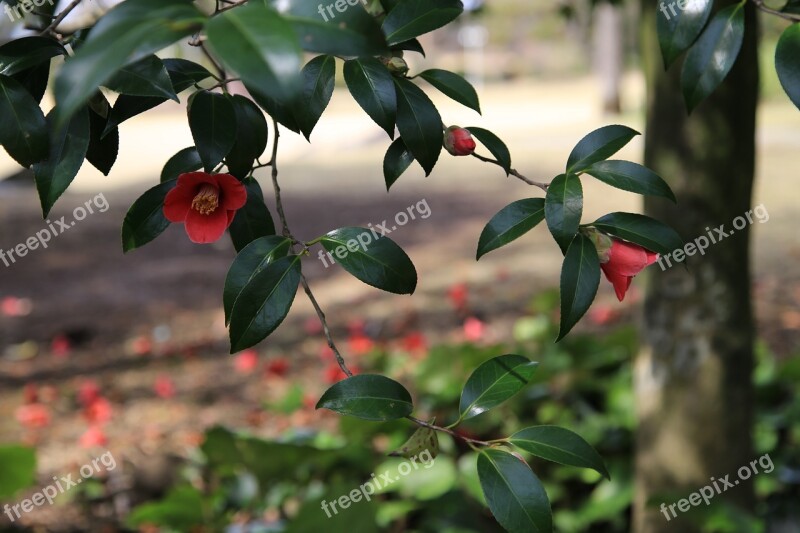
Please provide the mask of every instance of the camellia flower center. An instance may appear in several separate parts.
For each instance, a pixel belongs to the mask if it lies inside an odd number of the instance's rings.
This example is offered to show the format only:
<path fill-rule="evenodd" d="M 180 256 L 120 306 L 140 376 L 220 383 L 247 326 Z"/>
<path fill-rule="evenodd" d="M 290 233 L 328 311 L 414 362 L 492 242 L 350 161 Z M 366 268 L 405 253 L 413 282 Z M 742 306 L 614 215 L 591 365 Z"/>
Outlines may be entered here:
<path fill-rule="evenodd" d="M 218 190 L 213 186 L 209 184 L 204 184 L 192 201 L 192 208 L 200 213 L 204 215 L 208 215 L 214 212 L 217 208 L 219 204 L 219 197 Z"/>

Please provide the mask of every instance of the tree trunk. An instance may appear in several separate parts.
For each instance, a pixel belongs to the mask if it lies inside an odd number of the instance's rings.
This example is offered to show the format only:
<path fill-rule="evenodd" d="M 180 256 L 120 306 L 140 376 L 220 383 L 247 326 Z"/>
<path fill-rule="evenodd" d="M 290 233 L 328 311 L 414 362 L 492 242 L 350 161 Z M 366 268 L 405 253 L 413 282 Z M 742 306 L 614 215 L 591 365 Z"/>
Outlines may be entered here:
<path fill-rule="evenodd" d="M 754 329 L 750 294 L 749 236 L 747 227 L 687 260 L 687 269 L 680 265 L 652 273 L 646 296 L 643 346 L 635 362 L 635 392 L 639 420 L 636 447 L 636 493 L 634 507 L 634 530 L 639 533 L 700 531 L 675 505 L 675 518 L 667 507 L 728 474 L 731 481 L 738 479 L 737 470 L 755 460 L 751 436 L 754 396 L 752 384 Z M 750 211 L 755 165 L 755 136 L 758 75 L 756 14 L 751 3 L 747 4 L 745 41 L 737 63 L 721 87 L 688 117 L 680 90 L 680 63 L 665 73 L 655 33 L 657 11 L 652 0 L 643 0 L 643 54 L 648 84 L 648 94 L 645 163 L 668 181 L 678 197 L 678 205 L 652 198 L 645 202 L 646 213 L 673 226 L 687 243 L 707 235 L 722 223 L 729 232 L 733 219 Z M 744 509 L 753 509 L 753 484 L 751 479 L 714 497 L 710 505 L 717 506 L 726 501 Z M 726 0 L 716 7 L 733 4 Z"/>
<path fill-rule="evenodd" d="M 593 59 L 595 74 L 599 78 L 603 108 L 606 113 L 617 114 L 621 113 L 621 84 L 624 66 L 624 24 L 622 7 L 608 2 L 601 2 L 595 6 L 593 16 Z"/>

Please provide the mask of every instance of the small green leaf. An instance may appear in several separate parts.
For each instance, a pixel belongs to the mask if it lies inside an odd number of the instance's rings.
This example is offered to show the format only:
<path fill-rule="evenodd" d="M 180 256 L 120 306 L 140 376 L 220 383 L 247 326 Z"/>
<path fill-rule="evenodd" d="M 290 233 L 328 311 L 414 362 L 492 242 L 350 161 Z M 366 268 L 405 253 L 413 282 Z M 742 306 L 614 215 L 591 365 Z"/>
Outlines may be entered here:
<path fill-rule="evenodd" d="M 462 392 L 459 409 L 461 420 L 469 419 L 493 408 L 510 398 L 526 387 L 539 364 L 521 356 L 513 354 L 498 356 L 483 363 L 471 374 L 466 383 Z"/>
<path fill-rule="evenodd" d="M 413 410 L 413 404 L 410 394 L 402 385 L 387 377 L 380 375 L 363 374 L 350 377 L 335 384 L 324 393 L 317 404 L 316 409 L 324 408 L 337 412 L 343 415 L 374 421 L 384 421 L 398 419 L 408 416 Z"/>
<path fill-rule="evenodd" d="M 593 469 L 609 480 L 610 476 L 602 458 L 592 446 L 576 433 L 557 426 L 537 426 L 526 428 L 517 432 L 510 437 L 510 443 L 519 448 L 538 457 L 561 464 Z"/>
<path fill-rule="evenodd" d="M 102 136 L 106 129 L 110 112 L 110 104 L 100 92 L 90 102 L 89 111 L 90 133 L 90 140 L 86 155 L 86 160 L 102 173 L 107 176 L 110 172 L 118 156 L 119 144 L 119 133 L 117 128 L 112 128 L 107 135 Z"/>
<path fill-rule="evenodd" d="M 149 243 L 169 227 L 170 223 L 163 214 L 163 206 L 165 197 L 169 191 L 175 187 L 177 182 L 173 179 L 162 183 L 148 190 L 133 203 L 123 221 L 122 236 L 123 251 L 126 253 Z"/>
<path fill-rule="evenodd" d="M 275 226 L 270 213 L 264 201 L 262 189 L 258 182 L 253 177 L 248 177 L 243 182 L 247 190 L 247 201 L 244 207 L 237 211 L 234 219 L 229 229 L 233 244 L 238 253 L 246 246 L 257 238 L 275 234 Z"/>
<path fill-rule="evenodd" d="M 33 448 L 16 445 L 4 444 L 0 446 L 0 469 L 4 473 L 0 478 L 0 499 L 4 500 L 8 500 L 14 496 L 21 490 L 32 486 L 36 480 L 36 454 Z"/>
<path fill-rule="evenodd" d="M 456 19 L 463 11 L 463 5 L 460 0 L 438 0 L 434 2 L 427 0 L 405 0 L 394 7 L 389 13 L 383 23 L 382 28 L 389 45 L 395 45 L 414 38 L 442 27 Z"/>
<path fill-rule="evenodd" d="M 684 243 L 679 234 L 669 226 L 647 216 L 632 213 L 616 212 L 604 216 L 590 224 L 603 232 L 637 244 L 653 252 L 665 255 L 683 247 Z"/>
<path fill-rule="evenodd" d="M 383 167 L 385 180 L 388 191 L 391 187 L 408 168 L 414 160 L 413 156 L 405 145 L 402 138 L 397 138 L 390 146 L 384 158 Z"/>
<path fill-rule="evenodd" d="M 422 453 L 428 452 L 431 459 L 435 459 L 439 452 L 439 433 L 434 429 L 423 427 L 419 427 L 414 433 L 402 446 L 388 455 L 394 457 L 404 457 L 407 459 L 416 459 Z"/>
<path fill-rule="evenodd" d="M 188 108 L 188 118 L 191 131 L 206 172 L 211 172 L 217 164 L 225 158 L 234 146 L 237 134 L 237 118 L 233 104 L 225 95 L 203 91 L 199 91 L 190 98 Z"/>
<path fill-rule="evenodd" d="M 679 56 L 693 44 L 704 28 L 711 14 L 713 6 L 713 0 L 693 0 L 685 5 L 683 9 L 667 2 L 660 2 L 657 14 L 657 27 L 658 37 L 665 68 L 669 68 Z"/>
<path fill-rule="evenodd" d="M 322 245 L 329 253 L 329 257 L 340 263 L 345 270 L 363 282 L 385 291 L 397 294 L 412 294 L 416 288 L 417 274 L 414 265 L 404 251 L 398 245 L 388 238 L 378 234 L 377 230 L 354 227 L 346 227 L 327 233 L 320 241 Z"/>
<path fill-rule="evenodd" d="M 493 216 L 482 232 L 479 240 L 476 260 L 480 259 L 485 254 L 506 245 L 520 237 L 538 225 L 545 218 L 545 200 L 540 198 L 518 200 L 508 205 Z"/>
<path fill-rule="evenodd" d="M 582 234 L 578 234 L 574 238 L 566 252 L 562 268 L 560 284 L 561 304 L 561 317 L 559 334 L 556 342 L 564 338 L 586 312 L 594 301 L 599 285 L 601 269 L 597 250 L 591 240 Z"/>
<path fill-rule="evenodd" d="M 46 120 L 38 104 L 19 82 L 12 78 L 4 75 L 0 75 L 0 136 L 0 142 L 11 157 L 21 165 L 26 168 L 45 159 L 48 153 L 48 129 Z"/>
<path fill-rule="evenodd" d="M 645 195 L 660 196 L 677 202 L 673 192 L 667 183 L 658 175 L 646 167 L 632 162 L 619 160 L 610 160 L 595 163 L 586 169 L 585 173 L 591 175 L 609 185 L 627 191 Z"/>
<path fill-rule="evenodd" d="M 725 78 L 736 61 L 744 41 L 744 3 L 740 2 L 722 9 L 715 15 L 706 29 L 689 51 L 685 60 L 681 76 L 681 85 L 687 109 L 691 112 L 716 89 Z"/>
<path fill-rule="evenodd" d="M 545 200 L 545 216 L 549 230 L 564 254 L 579 229 L 583 206 L 583 193 L 580 178 L 573 174 L 562 174 L 553 179 L 548 188 Z"/>
<path fill-rule="evenodd" d="M 161 173 L 160 180 L 162 183 L 176 179 L 180 174 L 196 171 L 202 168 L 203 164 L 195 146 L 182 149 L 170 158 L 165 164 Z"/>
<path fill-rule="evenodd" d="M 417 76 L 422 78 L 444 94 L 459 103 L 474 110 L 480 114 L 481 112 L 478 94 L 470 83 L 460 75 L 446 70 L 438 69 L 430 69 L 422 72 Z"/>
<path fill-rule="evenodd" d="M 301 99 L 295 108 L 294 113 L 303 134 L 308 139 L 324 111 L 327 107 L 334 91 L 336 70 L 334 57 L 327 55 L 322 55 L 313 59 L 302 69 L 303 83 L 303 90 Z"/>
<path fill-rule="evenodd" d="M 488 505 L 498 523 L 509 533 L 552 533 L 552 513 L 547 495 L 541 483 L 527 464 L 510 453 L 495 448 L 481 450 L 477 461 L 480 484 Z"/>
<path fill-rule="evenodd" d="M 468 127 L 469 132 L 484 145 L 501 165 L 501 167 L 505 170 L 507 175 L 511 173 L 511 156 L 509 150 L 504 142 L 491 131 L 477 127 Z"/>
<path fill-rule="evenodd" d="M 268 265 L 279 258 L 286 257 L 290 249 L 291 241 L 284 237 L 271 235 L 256 239 L 241 250 L 230 267 L 225 282 L 223 296 L 223 304 L 225 315 L 225 324 L 229 324 L 231 313 L 235 303 L 245 286 L 260 272 Z"/>
<path fill-rule="evenodd" d="M 178 101 L 169 75 L 162 61 L 156 55 L 149 55 L 138 61 L 128 65 L 117 71 L 109 81 L 105 82 L 104 86 L 111 90 L 121 94 L 144 97 L 158 97 Z"/>
<path fill-rule="evenodd" d="M 800 56 L 800 24 L 795 23 L 787 28 L 783 33 L 777 45 L 775 59 L 776 70 L 780 81 L 785 91 L 795 105 L 800 109 L 800 63 L 797 61 Z M 797 13 L 800 14 L 800 8 Z"/>
<path fill-rule="evenodd" d="M 233 106 L 236 118 L 236 141 L 225 159 L 229 172 L 242 181 L 250 174 L 256 159 L 262 155 L 267 147 L 269 134 L 267 122 L 261 109 L 249 99 L 240 95 L 234 95 L 228 97 Z"/>
<path fill-rule="evenodd" d="M 619 125 L 610 125 L 598 129 L 590 133 L 581 140 L 572 151 L 568 159 L 567 168 L 567 173 L 579 174 L 593 164 L 607 159 L 616 153 L 640 133 L 628 127 Z"/>
<path fill-rule="evenodd" d="M 425 171 L 426 175 L 430 175 L 437 162 L 442 149 L 443 135 L 441 116 L 435 106 L 423 91 L 413 83 L 405 79 L 395 79 L 397 99 L 397 127 L 406 145 L 414 157 L 418 161 Z"/>
<path fill-rule="evenodd" d="M 230 328 L 231 354 L 256 345 L 274 331 L 280 325 L 287 315 L 295 298 L 301 275 L 300 256 L 290 256 L 273 261 L 253 277 L 242 290 L 237 298 L 230 314 Z"/>
<path fill-rule="evenodd" d="M 49 63 L 53 57 L 66 55 L 66 51 L 62 45 L 51 37 L 37 36 L 27 36 L 12 40 L 0 46 L 0 75 L 11 76 L 40 65 Z"/>
<path fill-rule="evenodd" d="M 392 75 L 378 59 L 371 57 L 364 57 L 346 61 L 344 65 L 344 77 L 350 92 L 356 101 L 368 115 L 382 128 L 386 131 L 390 138 L 394 138 L 397 109 L 397 97 Z"/>

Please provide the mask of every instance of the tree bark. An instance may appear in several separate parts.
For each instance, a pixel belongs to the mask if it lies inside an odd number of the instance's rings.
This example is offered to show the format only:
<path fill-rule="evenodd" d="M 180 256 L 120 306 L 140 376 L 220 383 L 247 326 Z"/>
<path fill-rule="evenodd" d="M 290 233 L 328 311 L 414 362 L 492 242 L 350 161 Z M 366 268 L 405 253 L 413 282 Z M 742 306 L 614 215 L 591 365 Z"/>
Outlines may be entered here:
<path fill-rule="evenodd" d="M 624 23 L 622 7 L 608 2 L 601 2 L 594 7 L 593 20 L 593 60 L 595 73 L 599 80 L 604 113 L 619 114 L 621 110 L 621 85 L 624 67 Z"/>
<path fill-rule="evenodd" d="M 685 266 L 653 271 L 646 294 L 643 346 L 635 361 L 635 389 L 638 419 L 636 450 L 636 493 L 634 505 L 634 530 L 639 533 L 698 532 L 700 527 L 674 506 L 677 517 L 661 510 L 662 502 L 669 506 L 730 473 L 730 481 L 738 479 L 736 472 L 755 458 L 751 436 L 754 394 L 752 384 L 754 329 L 750 294 L 749 227 L 711 246 L 703 255 L 691 256 Z M 688 117 L 680 90 L 680 63 L 665 73 L 655 34 L 657 10 L 651 0 L 642 0 L 643 55 L 648 85 L 645 163 L 668 181 L 678 197 L 678 205 L 652 198 L 645 201 L 646 213 L 673 226 L 687 243 L 707 235 L 722 223 L 729 232 L 733 219 L 750 211 L 755 167 L 755 135 L 758 88 L 757 21 L 752 3 L 747 3 L 745 41 L 737 63 L 720 88 Z M 754 495 L 752 479 L 715 496 L 710 505 L 721 505 L 723 500 L 745 509 L 752 509 Z M 718 9 L 735 2 L 716 2 Z"/>

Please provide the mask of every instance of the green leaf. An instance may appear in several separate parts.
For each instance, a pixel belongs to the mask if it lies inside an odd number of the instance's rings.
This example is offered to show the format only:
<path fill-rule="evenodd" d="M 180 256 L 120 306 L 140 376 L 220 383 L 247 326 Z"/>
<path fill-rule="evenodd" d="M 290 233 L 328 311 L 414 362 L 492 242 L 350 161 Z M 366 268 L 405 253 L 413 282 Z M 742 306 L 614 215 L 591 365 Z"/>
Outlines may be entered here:
<path fill-rule="evenodd" d="M 203 91 L 199 91 L 190 98 L 188 106 L 188 118 L 191 131 L 206 172 L 212 172 L 214 167 L 226 157 L 235 144 L 237 133 L 237 123 L 236 112 L 232 103 L 225 95 Z"/>
<path fill-rule="evenodd" d="M 509 354 L 496 357 L 483 363 L 468 378 L 461 395 L 459 410 L 461 420 L 469 419 L 493 408 L 515 395 L 529 383 L 539 364 L 519 355 Z"/>
<path fill-rule="evenodd" d="M 156 55 L 149 55 L 138 61 L 124 67 L 115 73 L 111 79 L 103 85 L 109 89 L 121 94 L 146 97 L 159 97 L 178 101 L 169 75 L 162 61 Z"/>
<path fill-rule="evenodd" d="M 491 131 L 477 127 L 468 127 L 467 130 L 479 141 L 484 145 L 501 165 L 508 175 L 511 173 L 511 156 L 509 150 L 504 142 Z"/>
<path fill-rule="evenodd" d="M 179 93 L 187 89 L 200 82 L 213 77 L 212 73 L 200 64 L 185 59 L 177 58 L 167 58 L 162 61 L 167 71 L 175 93 Z"/>
<path fill-rule="evenodd" d="M 50 147 L 48 157 L 43 161 L 33 166 L 35 180 L 44 216 L 48 215 L 55 202 L 69 186 L 77 174 L 83 163 L 90 141 L 90 128 L 88 110 L 84 108 L 77 112 L 65 127 L 57 128 L 53 123 L 57 108 L 50 112 L 46 118 L 50 129 Z"/>
<path fill-rule="evenodd" d="M 227 96 L 233 106 L 236 118 L 236 141 L 225 159 L 229 172 L 240 180 L 244 180 L 250 173 L 256 159 L 262 155 L 267 147 L 269 134 L 267 122 L 261 109 L 249 99 L 240 95 Z"/>
<path fill-rule="evenodd" d="M 779 40 L 776 50 L 775 60 L 776 70 L 782 86 L 787 94 L 795 105 L 800 109 L 800 62 L 797 61 L 800 56 L 800 24 L 795 23 L 786 29 Z M 797 13 L 800 14 L 800 8 Z"/>
<path fill-rule="evenodd" d="M 579 229 L 583 206 L 583 193 L 580 178 L 573 174 L 562 174 L 553 179 L 547 190 L 545 202 L 545 216 L 549 230 L 564 254 Z"/>
<path fill-rule="evenodd" d="M 439 448 L 438 431 L 426 427 L 419 427 L 405 443 L 396 450 L 390 453 L 389 456 L 398 457 L 403 457 L 407 459 L 417 458 L 422 453 L 428 452 L 430 459 L 434 459 L 438 456 Z"/>
<path fill-rule="evenodd" d="M 531 230 L 545 218 L 545 200 L 540 198 L 530 198 L 516 201 L 508 205 L 493 216 L 482 232 L 479 240 L 476 258 L 478 260 L 487 253 L 510 243 Z"/>
<path fill-rule="evenodd" d="M 693 44 L 704 28 L 711 14 L 713 6 L 713 0 L 692 0 L 681 9 L 674 4 L 670 6 L 670 2 L 660 2 L 657 14 L 657 26 L 658 38 L 665 68 L 669 68 L 679 56 Z"/>
<path fill-rule="evenodd" d="M 289 22 L 272 9 L 262 3 L 251 2 L 244 6 L 228 10 L 212 18 L 206 26 L 209 46 L 224 65 L 238 74 L 243 81 L 269 97 L 289 102 L 301 85 L 301 51 L 297 36 Z"/>
<path fill-rule="evenodd" d="M 438 160 L 442 147 L 443 139 L 442 122 L 440 114 L 432 102 L 422 90 L 410 81 L 394 78 L 397 90 L 397 127 L 407 147 L 426 172 L 426 176 L 430 175 Z"/>
<path fill-rule="evenodd" d="M 172 179 L 149 189 L 132 204 L 123 221 L 122 234 L 122 242 L 124 254 L 149 243 L 169 227 L 170 223 L 163 214 L 163 207 L 165 195 L 176 186 L 177 181 Z"/>
<path fill-rule="evenodd" d="M 681 76 L 681 85 L 687 109 L 691 112 L 716 89 L 728 74 L 740 52 L 744 37 L 744 3 L 738 3 L 722 9 L 715 15 L 706 29 L 689 51 L 685 60 Z"/>
<path fill-rule="evenodd" d="M 411 39 L 392 46 L 391 49 L 393 51 L 411 51 L 416 52 L 420 54 L 424 57 L 426 57 L 426 54 L 420 42 L 416 39 Z"/>
<path fill-rule="evenodd" d="M 161 173 L 160 180 L 162 183 L 176 179 L 181 174 L 196 171 L 202 168 L 203 164 L 197 151 L 196 147 L 192 146 L 181 150 L 170 158 L 166 163 Z"/>
<path fill-rule="evenodd" d="M 679 234 L 669 226 L 647 216 L 632 213 L 616 212 L 605 215 L 590 224 L 603 232 L 637 244 L 653 252 L 665 255 L 683 247 L 684 243 Z"/>
<path fill-rule="evenodd" d="M 412 294 L 416 288 L 417 274 L 413 264 L 402 248 L 385 236 L 378 235 L 376 230 L 354 227 L 347 227 L 332 231 L 321 238 L 320 242 L 334 260 L 340 262 L 345 270 L 366 284 L 396 294 Z"/>
<path fill-rule="evenodd" d="M 596 295 L 599 285 L 601 269 L 597 250 L 591 240 L 582 234 L 577 234 L 574 238 L 566 252 L 561 272 L 560 288 L 561 300 L 561 317 L 559 335 L 556 342 L 560 341 L 575 325 L 590 307 Z"/>
<path fill-rule="evenodd" d="M 477 462 L 480 484 L 488 505 L 498 523 L 509 533 L 552 533 L 552 515 L 547 495 L 541 483 L 527 464 L 508 452 L 491 448 L 480 451 Z"/>
<path fill-rule="evenodd" d="M 234 219 L 229 229 L 233 244 L 237 252 L 241 250 L 256 238 L 276 234 L 273 220 L 263 198 L 261 187 L 254 178 L 248 177 L 243 182 L 247 190 L 247 201 L 244 207 L 237 211 Z"/>
<path fill-rule="evenodd" d="M 97 22 L 86 40 L 77 50 L 74 56 L 65 61 L 55 80 L 54 92 L 59 111 L 55 122 L 59 125 L 64 124 L 97 90 L 100 86 L 109 81 L 116 72 L 126 65 L 150 55 L 199 30 L 207 19 L 192 4 L 191 0 L 127 0 L 112 9 Z"/>
<path fill-rule="evenodd" d="M 11 77 L 21 84 L 26 91 L 32 96 L 37 103 L 41 103 L 42 100 L 48 86 L 50 71 L 50 64 L 45 62 L 38 65 L 11 75 Z"/>
<path fill-rule="evenodd" d="M 271 117 L 279 123 L 283 125 L 288 129 L 296 133 L 300 133 L 300 128 L 294 113 L 294 109 L 295 105 L 291 102 L 280 101 L 260 92 L 255 87 L 245 84 L 246 88 L 255 102 Z"/>
<path fill-rule="evenodd" d="M 4 444 L 0 446 L 0 471 L 4 472 L 0 479 L 0 500 L 8 500 L 14 496 L 21 490 L 32 486 L 36 480 L 36 456 L 34 448 L 16 445 Z"/>
<path fill-rule="evenodd" d="M 441 92 L 455 101 L 474 110 L 480 114 L 481 112 L 478 95 L 474 88 L 468 81 L 458 74 L 446 70 L 438 69 L 430 69 L 422 72 L 418 76 L 425 80 Z"/>
<path fill-rule="evenodd" d="M 456 19 L 463 11 L 463 5 L 460 0 L 438 0 L 434 2 L 427 0 L 405 0 L 391 10 L 384 21 L 382 27 L 389 45 L 395 45 L 414 38 L 442 27 Z"/>
<path fill-rule="evenodd" d="M 557 426 L 537 426 L 525 428 L 517 432 L 510 437 L 510 443 L 519 448 L 538 457 L 561 464 L 593 469 L 609 480 L 610 476 L 602 458 L 592 446 L 576 433 Z"/>
<path fill-rule="evenodd" d="M 146 503 L 135 508 L 126 519 L 126 524 L 135 529 L 141 526 L 155 524 L 174 531 L 190 531 L 200 528 L 209 523 L 208 516 L 200 510 L 208 508 L 210 504 L 204 500 L 201 491 L 191 486 L 175 486 L 161 500 L 151 503 Z"/>
<path fill-rule="evenodd" d="M 385 180 L 388 191 L 391 187 L 408 168 L 414 160 L 413 156 L 410 152 L 401 138 L 397 138 L 390 146 L 384 158 L 383 167 Z"/>
<path fill-rule="evenodd" d="M 616 153 L 636 136 L 640 134 L 636 131 L 625 126 L 617 125 L 610 125 L 598 129 L 585 136 L 575 147 L 568 158 L 567 173 L 579 174 L 593 164 L 607 159 Z"/>
<path fill-rule="evenodd" d="M 223 296 L 223 304 L 225 315 L 225 324 L 229 324 L 231 313 L 238 298 L 244 288 L 253 278 L 257 274 L 278 258 L 286 257 L 291 247 L 291 241 L 284 237 L 272 235 L 258 238 L 250 243 L 240 251 L 229 269 L 225 282 Z"/>
<path fill-rule="evenodd" d="M 350 377 L 335 384 L 325 392 L 316 405 L 317 409 L 324 408 L 337 412 L 343 415 L 374 421 L 384 421 L 398 419 L 410 415 L 413 410 L 412 400 L 409 393 L 402 385 L 387 377 L 380 375 L 363 374 Z"/>
<path fill-rule="evenodd" d="M 286 317 L 294 300 L 301 277 L 300 256 L 289 256 L 277 260 L 271 263 L 253 277 L 241 291 L 230 313 L 230 328 L 231 354 L 256 345 L 274 331 Z"/>
<path fill-rule="evenodd" d="M 119 142 L 119 133 L 117 128 L 113 128 L 106 137 L 102 137 L 107 125 L 110 108 L 108 102 L 102 94 L 98 93 L 92 101 L 98 104 L 89 106 L 90 140 L 86 155 L 86 160 L 106 176 L 109 174 L 118 156 Z"/>
<path fill-rule="evenodd" d="M 11 76 L 40 65 L 49 63 L 53 57 L 66 55 L 66 51 L 60 43 L 52 38 L 40 36 L 28 36 L 12 40 L 0 46 L 0 75 Z"/>
<path fill-rule="evenodd" d="M 619 160 L 610 160 L 595 163 L 586 169 L 585 173 L 591 175 L 607 184 L 622 190 L 644 195 L 660 196 L 677 202 L 673 192 L 667 183 L 658 175 L 646 167 L 632 162 Z"/>
<path fill-rule="evenodd" d="M 387 132 L 390 138 L 394 138 L 397 109 L 397 98 L 392 75 L 378 59 L 371 57 L 365 57 L 346 61 L 344 65 L 344 77 L 350 92 L 355 100 L 370 117 L 374 121 Z"/>
<path fill-rule="evenodd" d="M 0 75 L 0 133 L 0 142 L 12 158 L 24 167 L 29 168 L 32 164 L 42 161 L 48 155 L 48 130 L 44 115 L 32 95 L 28 93 L 22 85 L 14 79 L 4 75 Z"/>
<path fill-rule="evenodd" d="M 302 70 L 303 80 L 303 87 L 302 96 L 294 111 L 295 116 L 302 132 L 308 140 L 314 128 L 330 101 L 335 87 L 335 58 L 328 55 L 321 55 L 310 61 Z"/>

